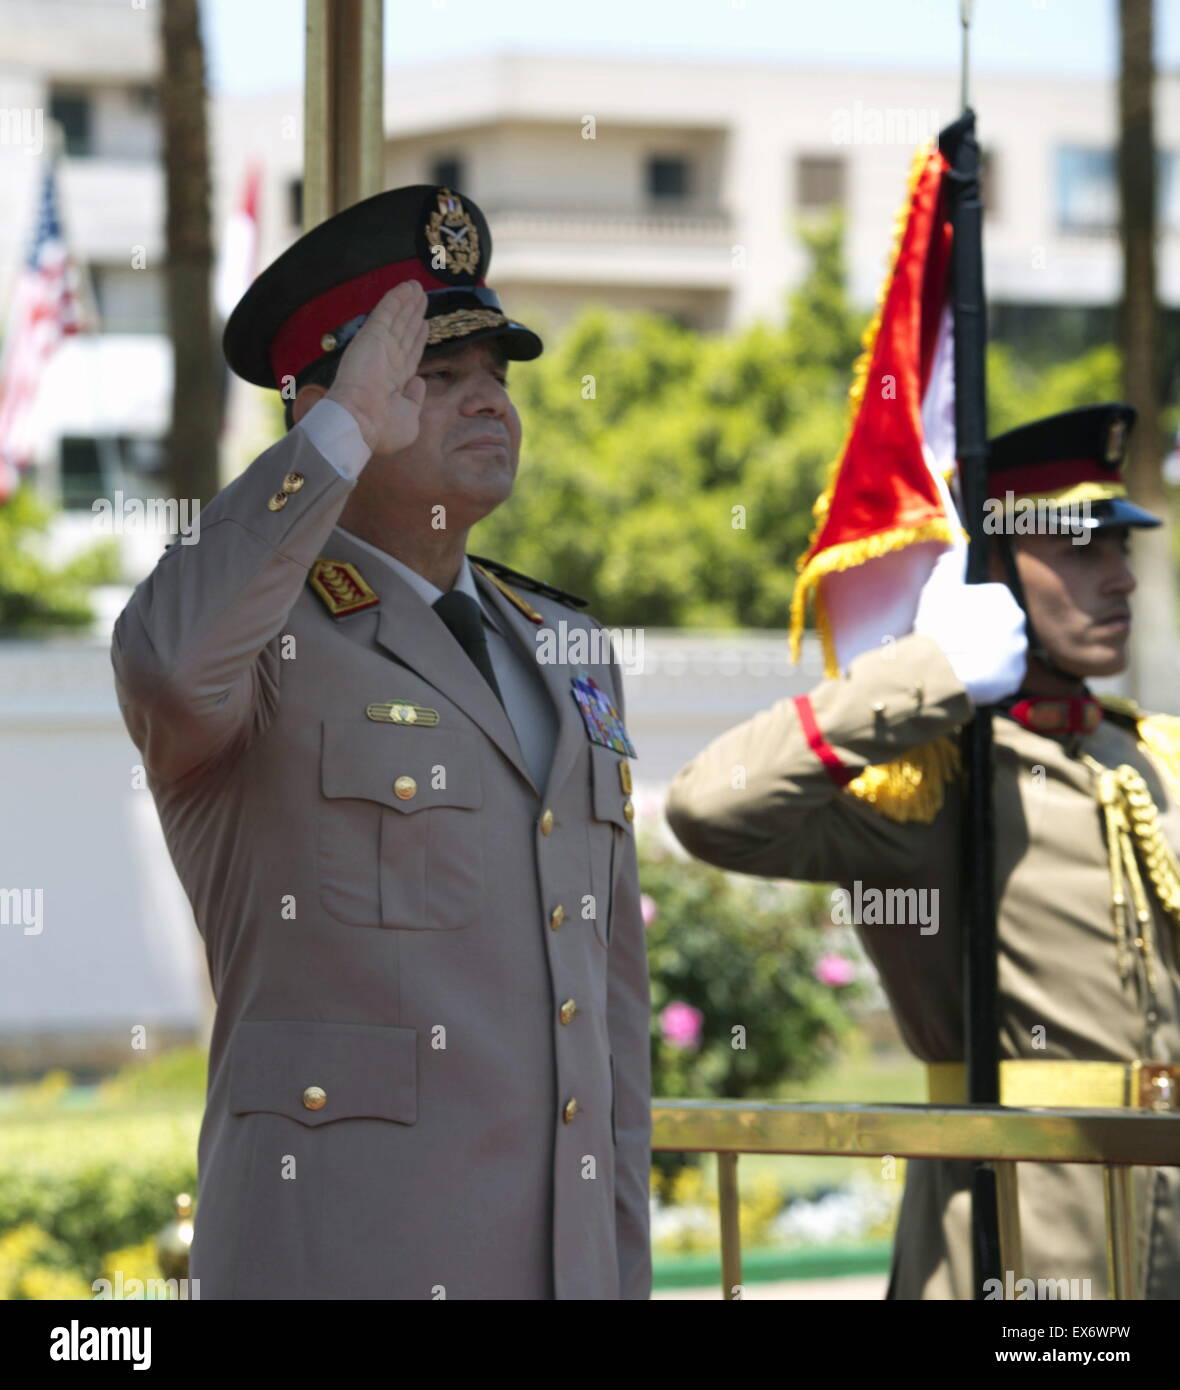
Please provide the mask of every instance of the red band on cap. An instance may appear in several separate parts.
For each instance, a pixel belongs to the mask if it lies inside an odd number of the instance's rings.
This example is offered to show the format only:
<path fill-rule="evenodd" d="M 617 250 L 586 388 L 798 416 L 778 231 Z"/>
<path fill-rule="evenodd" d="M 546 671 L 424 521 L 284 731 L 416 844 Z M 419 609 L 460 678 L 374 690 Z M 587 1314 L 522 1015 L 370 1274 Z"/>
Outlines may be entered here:
<path fill-rule="evenodd" d="M 839 757 L 823 737 L 816 722 L 809 697 L 804 694 L 794 698 L 802 729 L 811 750 L 823 764 L 832 780 L 842 787 L 853 781 L 857 774 L 844 766 Z"/>
<path fill-rule="evenodd" d="M 435 278 L 419 258 L 415 257 L 375 268 L 340 284 L 306 302 L 287 319 L 275 335 L 270 350 L 270 360 L 276 386 L 281 387 L 284 376 L 295 377 L 312 362 L 325 354 L 321 342 L 324 334 L 336 330 L 357 316 L 371 312 L 385 293 L 404 282 L 417 281 L 426 291 L 464 288 Z M 482 287 L 486 282 L 481 278 L 475 284 Z"/>
<path fill-rule="evenodd" d="M 990 497 L 1001 498 L 1008 490 L 1017 495 L 1047 493 L 1082 482 L 1114 483 L 1119 481 L 1120 475 L 1117 468 L 1105 468 L 1093 458 L 1078 458 L 1028 466 L 991 471 L 988 475 L 988 488 Z"/>

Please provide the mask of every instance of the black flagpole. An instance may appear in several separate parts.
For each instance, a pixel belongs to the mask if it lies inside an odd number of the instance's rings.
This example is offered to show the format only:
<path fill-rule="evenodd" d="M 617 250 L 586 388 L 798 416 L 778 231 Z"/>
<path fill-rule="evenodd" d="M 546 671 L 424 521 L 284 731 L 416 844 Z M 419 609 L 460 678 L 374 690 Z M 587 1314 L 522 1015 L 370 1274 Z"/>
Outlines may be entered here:
<path fill-rule="evenodd" d="M 984 518 L 987 454 L 985 353 L 987 332 L 982 259 L 982 206 L 974 112 L 966 106 L 960 119 L 939 134 L 940 148 L 951 166 L 949 208 L 952 225 L 951 290 L 953 308 L 956 442 L 964 524 L 968 532 L 967 583 L 980 583 L 988 580 L 988 557 Z M 994 880 L 994 835 L 992 793 L 992 706 L 979 707 L 963 733 L 964 798 L 962 876 L 965 1053 L 968 1101 L 978 1104 L 999 1104 L 996 910 Z M 989 1163 L 979 1162 L 972 1167 L 972 1240 L 975 1299 L 983 1298 L 983 1281 L 1001 1277 L 995 1171 Z"/>

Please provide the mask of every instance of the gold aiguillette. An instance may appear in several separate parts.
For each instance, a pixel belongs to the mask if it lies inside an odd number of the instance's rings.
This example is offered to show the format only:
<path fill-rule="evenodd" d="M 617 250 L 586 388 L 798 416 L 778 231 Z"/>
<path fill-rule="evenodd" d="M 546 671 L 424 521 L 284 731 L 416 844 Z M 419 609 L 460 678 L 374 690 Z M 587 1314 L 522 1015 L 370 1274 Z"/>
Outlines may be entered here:
<path fill-rule="evenodd" d="M 439 713 L 435 710 L 408 702 L 392 701 L 368 704 L 366 708 L 366 715 L 370 720 L 400 725 L 410 725 L 431 726 L 439 724 Z"/>

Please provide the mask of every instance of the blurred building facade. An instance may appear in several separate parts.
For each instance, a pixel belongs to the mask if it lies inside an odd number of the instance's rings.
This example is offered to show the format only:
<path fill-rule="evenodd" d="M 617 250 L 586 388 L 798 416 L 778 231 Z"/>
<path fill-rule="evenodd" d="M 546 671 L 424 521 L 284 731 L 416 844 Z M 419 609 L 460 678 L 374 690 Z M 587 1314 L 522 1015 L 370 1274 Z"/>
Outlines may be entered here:
<path fill-rule="evenodd" d="M 796 222 L 838 207 L 845 217 L 850 293 L 860 304 L 872 304 L 885 268 L 890 233 L 915 147 L 957 115 L 958 76 L 953 72 L 796 70 L 780 65 L 699 65 L 518 54 L 388 73 L 385 184 L 446 181 L 471 194 L 488 214 L 495 239 L 493 280 L 513 306 L 536 306 L 558 328 L 589 301 L 669 313 L 704 333 L 735 329 L 758 318 L 781 319 L 785 294 L 807 269 Z M 986 164 L 988 293 L 995 308 L 1106 309 L 1118 298 L 1121 276 L 1114 151 L 1117 136 L 1115 84 L 1088 80 L 981 76 L 975 82 Z M 251 159 L 265 166 L 263 253 L 268 260 L 298 233 L 301 123 L 297 91 L 287 94 L 219 102 L 216 113 L 219 189 L 230 194 Z M 1157 124 L 1161 146 L 1161 298 L 1180 308 L 1180 79 L 1160 76 Z"/>

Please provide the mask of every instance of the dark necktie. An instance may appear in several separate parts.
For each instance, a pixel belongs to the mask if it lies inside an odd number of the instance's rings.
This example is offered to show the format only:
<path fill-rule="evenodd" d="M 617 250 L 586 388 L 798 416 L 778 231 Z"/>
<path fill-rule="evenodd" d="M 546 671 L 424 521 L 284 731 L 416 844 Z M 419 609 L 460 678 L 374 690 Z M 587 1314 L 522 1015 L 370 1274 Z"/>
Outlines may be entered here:
<path fill-rule="evenodd" d="M 482 612 L 476 600 L 462 591 L 452 589 L 433 604 L 434 609 L 487 682 L 502 705 L 503 701 L 494 672 L 485 633 Z"/>

